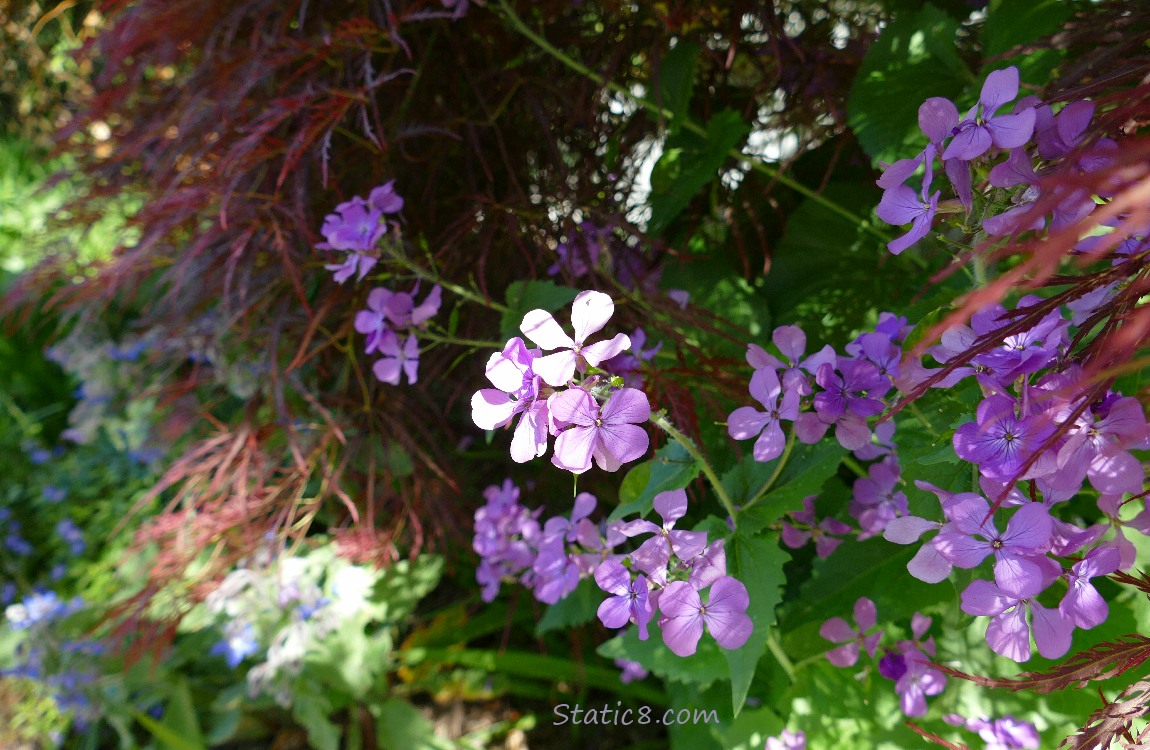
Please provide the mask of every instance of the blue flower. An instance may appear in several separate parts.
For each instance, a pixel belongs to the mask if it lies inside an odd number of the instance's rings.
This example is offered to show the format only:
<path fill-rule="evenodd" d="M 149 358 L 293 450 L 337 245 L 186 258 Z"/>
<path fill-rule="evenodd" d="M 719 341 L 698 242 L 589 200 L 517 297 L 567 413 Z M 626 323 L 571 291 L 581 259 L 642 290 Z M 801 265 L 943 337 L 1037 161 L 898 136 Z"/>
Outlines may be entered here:
<path fill-rule="evenodd" d="M 213 646 L 210 652 L 213 655 L 224 655 L 228 666 L 234 669 L 247 657 L 259 651 L 259 645 L 255 638 L 254 630 L 250 624 L 245 624 L 239 632 L 231 634 L 224 640 Z"/>

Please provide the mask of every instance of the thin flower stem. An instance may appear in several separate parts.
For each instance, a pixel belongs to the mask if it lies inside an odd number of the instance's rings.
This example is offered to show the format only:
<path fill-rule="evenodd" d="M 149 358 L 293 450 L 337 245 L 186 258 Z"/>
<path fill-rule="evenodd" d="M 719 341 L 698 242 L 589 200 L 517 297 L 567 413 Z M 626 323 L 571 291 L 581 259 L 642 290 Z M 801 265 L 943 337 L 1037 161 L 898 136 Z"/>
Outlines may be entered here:
<path fill-rule="evenodd" d="M 434 283 L 462 298 L 488 308 L 505 313 L 510 312 L 510 308 L 505 305 L 491 300 L 479 293 L 444 279 L 437 273 L 415 263 L 398 252 L 392 252 L 388 258 L 421 279 Z"/>
<path fill-rule="evenodd" d="M 737 527 L 737 512 L 732 500 L 712 467 L 700 451 L 688 437 L 676 429 L 667 418 L 665 412 L 660 412 L 653 415 L 651 421 L 675 440 L 680 443 L 699 464 L 702 472 L 710 482 L 717 496 L 729 515 L 732 523 Z"/>
<path fill-rule="evenodd" d="M 927 429 L 933 437 L 938 438 L 939 434 L 927 417 L 921 411 L 914 400 L 907 402 L 907 406 L 914 415 Z"/>
<path fill-rule="evenodd" d="M 771 475 L 763 485 L 747 503 L 743 506 L 742 510 L 746 510 L 754 505 L 762 499 L 771 490 L 785 466 L 796 441 L 796 434 L 794 429 L 792 428 L 788 436 L 784 450 L 779 459 L 779 461 Z"/>
<path fill-rule="evenodd" d="M 439 343 L 450 344 L 475 348 L 487 348 L 501 350 L 506 344 L 502 342 L 465 339 L 434 333 L 430 331 L 420 331 L 417 336 Z"/>
<path fill-rule="evenodd" d="M 869 476 L 867 472 L 852 456 L 848 455 L 843 457 L 842 462 L 856 474 L 860 477 L 865 477 Z"/>
<path fill-rule="evenodd" d="M 768 631 L 766 645 L 776 659 L 792 683 L 795 681 L 796 673 L 795 665 L 783 650 L 777 638 L 774 627 Z"/>
<path fill-rule="evenodd" d="M 599 85 L 628 98 L 644 109 L 666 120 L 675 119 L 675 113 L 644 97 L 637 96 L 626 87 L 606 79 L 551 44 L 544 38 L 530 29 L 505 0 L 500 0 L 499 6 L 511 26 L 545 52 L 570 69 L 586 77 Z M 736 148 L 728 150 L 728 156 L 740 162 L 749 162 L 752 168 L 844 218 L 885 243 L 890 238 L 870 222 L 860 217 L 836 202 L 811 189 L 777 169 L 771 167 Z M 681 122 L 683 128 L 706 139 L 706 129 L 689 119 L 684 118 Z"/>

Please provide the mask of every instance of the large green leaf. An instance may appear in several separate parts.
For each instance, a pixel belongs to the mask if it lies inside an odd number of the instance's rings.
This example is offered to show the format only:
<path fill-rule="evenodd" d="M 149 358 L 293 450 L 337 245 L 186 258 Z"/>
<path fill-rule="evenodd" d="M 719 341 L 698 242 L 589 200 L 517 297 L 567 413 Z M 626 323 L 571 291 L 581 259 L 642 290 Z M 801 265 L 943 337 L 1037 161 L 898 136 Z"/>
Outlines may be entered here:
<path fill-rule="evenodd" d="M 730 150 L 738 146 L 750 131 L 750 126 L 737 111 L 728 109 L 717 112 L 707 124 L 704 137 L 686 130 L 681 130 L 666 140 L 663 152 L 652 174 L 651 217 L 648 223 L 649 234 L 660 236 L 678 215 L 703 188 L 718 178 L 720 169 L 728 157 Z"/>
<path fill-rule="evenodd" d="M 781 600 L 785 577 L 782 567 L 791 557 L 779 547 L 777 534 L 747 536 L 740 532 L 731 537 L 727 550 L 728 573 L 746 585 L 750 601 L 747 611 L 754 625 L 754 630 L 746 643 L 738 649 L 724 651 L 728 664 L 731 682 L 733 714 L 737 716 L 743 707 L 759 661 L 762 656 L 776 618 L 775 610 Z"/>
<path fill-rule="evenodd" d="M 555 604 L 548 607 L 536 626 L 536 635 L 538 636 L 554 630 L 567 629 L 590 622 L 595 619 L 598 607 L 603 599 L 603 593 L 592 579 L 588 578 L 581 581 L 572 592 Z"/>
<path fill-rule="evenodd" d="M 541 309 L 551 312 L 556 311 L 573 301 L 580 291 L 543 280 L 525 280 L 512 282 L 508 287 L 506 293 L 506 302 L 509 309 L 503 313 L 501 324 L 501 333 L 503 340 L 521 335 L 519 328 L 525 313 L 535 309 Z"/>
<path fill-rule="evenodd" d="M 656 452 L 655 458 L 632 469 L 625 479 L 620 491 L 620 504 L 610 515 L 607 521 L 613 521 L 637 513 L 644 516 L 651 511 L 654 497 L 660 493 L 685 487 L 698 476 L 701 470 L 699 463 L 678 442 L 670 442 Z M 647 481 L 640 486 L 640 482 L 645 474 Z M 638 478 L 632 480 L 632 475 Z"/>
<path fill-rule="evenodd" d="M 729 669 L 719 647 L 706 632 L 699 642 L 696 653 L 687 657 L 676 656 L 663 642 L 659 632 L 652 622 L 650 637 L 645 641 L 639 640 L 637 629 L 631 626 L 625 633 L 606 642 L 599 647 L 598 654 L 609 659 L 625 659 L 637 662 L 650 672 L 666 680 L 694 683 L 702 687 L 728 677 Z"/>
<path fill-rule="evenodd" d="M 699 46 L 691 41 L 681 40 L 663 56 L 659 69 L 658 84 L 660 97 L 659 104 L 672 113 L 672 125 L 677 124 L 689 115 L 689 107 L 700 51 Z"/>
<path fill-rule="evenodd" d="M 917 111 L 924 100 L 935 95 L 955 99 L 973 79 L 955 48 L 959 22 L 929 2 L 916 13 L 900 13 L 869 48 L 849 96 L 848 105 L 849 122 L 864 149 L 873 159 L 889 162 L 911 156 L 925 144 L 925 137 L 918 132 Z"/>
<path fill-rule="evenodd" d="M 740 533 L 754 533 L 773 523 L 788 511 L 802 510 L 802 500 L 807 496 L 817 494 L 827 479 L 834 476 L 841 461 L 847 452 L 831 437 L 813 445 L 797 445 L 793 448 L 786 465 L 768 493 L 738 517 Z M 780 459 L 764 463 L 756 461 L 749 455 L 724 475 L 722 481 L 737 506 L 747 503 L 772 475 Z"/>
<path fill-rule="evenodd" d="M 455 747 L 451 742 L 436 736 L 434 724 L 420 713 L 413 705 L 401 699 L 390 699 L 373 708 L 375 719 L 378 745 L 385 750 L 450 750 Z"/>
<path fill-rule="evenodd" d="M 1014 0 L 991 0 L 982 35 L 984 54 L 989 60 L 984 67 L 983 74 L 1012 65 L 1019 66 L 1022 81 L 1038 85 L 1048 80 L 1051 72 L 1064 55 L 1063 51 L 1044 45 L 1034 49 L 1026 46 L 1061 29 L 1072 13 L 1072 5 L 1062 0 L 1029 0 L 1025 3 Z M 1016 50 L 1014 55 L 1005 55 L 1012 50 Z"/>

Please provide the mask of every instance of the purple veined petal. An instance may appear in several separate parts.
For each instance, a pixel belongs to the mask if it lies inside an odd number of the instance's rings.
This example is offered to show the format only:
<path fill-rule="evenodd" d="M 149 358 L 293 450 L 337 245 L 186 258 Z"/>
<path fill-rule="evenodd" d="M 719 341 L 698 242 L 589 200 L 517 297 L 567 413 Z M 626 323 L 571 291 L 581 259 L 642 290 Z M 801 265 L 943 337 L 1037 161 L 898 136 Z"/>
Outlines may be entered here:
<path fill-rule="evenodd" d="M 1055 130 L 1067 150 L 1077 145 L 1086 131 L 1093 116 L 1095 107 L 1094 103 L 1088 100 L 1080 100 L 1066 105 L 1054 119 Z"/>
<path fill-rule="evenodd" d="M 681 560 L 688 560 L 698 555 L 705 549 L 707 542 L 707 532 L 701 531 L 671 530 L 668 535 L 672 550 Z"/>
<path fill-rule="evenodd" d="M 625 334 L 619 333 L 612 339 L 580 348 L 580 353 L 590 366 L 598 366 L 603 362 L 612 358 L 621 353 L 630 349 L 632 345 L 629 337 Z"/>
<path fill-rule="evenodd" d="M 664 617 L 660 621 L 664 642 L 672 652 L 679 656 L 688 656 L 694 654 L 704 629 L 704 619 L 701 612 L 702 606 L 698 593 L 687 582 L 678 581 L 668 584 L 659 597 L 659 607 Z"/>
<path fill-rule="evenodd" d="M 1108 604 L 1089 581 L 1084 578 L 1072 581 L 1065 596 L 1059 606 L 1058 610 L 1062 617 L 1082 629 L 1092 629 L 1106 620 L 1108 616 Z"/>
<path fill-rule="evenodd" d="M 801 387 L 797 386 L 784 392 L 778 408 L 779 418 L 783 420 L 793 421 L 798 418 L 802 391 Z M 796 371 L 796 376 L 800 382 L 805 384 L 805 379 L 799 377 Z M 809 392 L 809 385 L 806 390 Z"/>
<path fill-rule="evenodd" d="M 588 290 L 578 294 L 572 304 L 572 323 L 575 334 L 575 342 L 582 344 L 588 336 L 602 329 L 614 314 L 614 304 L 610 296 L 601 292 Z"/>
<path fill-rule="evenodd" d="M 935 537 L 931 543 L 943 558 L 955 566 L 968 569 L 976 567 L 992 553 L 993 549 L 991 542 L 980 540 L 961 532 L 948 532 L 944 531 Z"/>
<path fill-rule="evenodd" d="M 820 636 L 826 640 L 836 643 L 841 643 L 851 641 L 856 638 L 857 632 L 843 619 L 839 617 L 833 617 L 822 624 L 819 631 Z"/>
<path fill-rule="evenodd" d="M 697 590 L 701 590 L 709 586 L 719 578 L 726 575 L 725 540 L 720 539 L 713 542 L 700 554 L 692 558 L 689 579 L 689 584 Z"/>
<path fill-rule="evenodd" d="M 860 646 L 858 641 L 853 641 L 826 652 L 826 657 L 834 666 L 843 668 L 852 666 L 857 663 L 860 652 Z"/>
<path fill-rule="evenodd" d="M 875 211 L 881 220 L 889 224 L 899 226 L 913 222 L 923 214 L 924 209 L 918 193 L 911 188 L 901 184 L 885 191 Z"/>
<path fill-rule="evenodd" d="M 782 390 L 779 379 L 775 371 L 771 369 L 759 369 L 753 373 L 749 387 L 750 394 L 764 406 L 769 409 L 777 404 L 779 395 Z"/>
<path fill-rule="evenodd" d="M 1017 148 L 1012 151 L 1007 161 L 999 164 L 992 168 L 989 177 L 990 184 L 997 187 L 1008 188 L 1024 184 L 1031 185 L 1037 181 L 1037 176 L 1034 171 L 1031 159 L 1024 148 Z"/>
<path fill-rule="evenodd" d="M 392 358 L 378 360 L 373 366 L 373 372 L 376 378 L 382 382 L 394 385 L 399 385 L 402 375 L 402 370 L 401 363 L 398 359 Z"/>
<path fill-rule="evenodd" d="M 1045 217 L 1037 212 L 1034 204 L 1023 204 L 1014 207 L 1002 213 L 985 218 L 982 225 L 985 232 L 992 237 L 1001 237 L 1020 232 L 1042 230 L 1045 226 Z"/>
<path fill-rule="evenodd" d="M 970 583 L 961 595 L 961 609 L 968 614 L 978 616 L 997 616 L 1018 604 L 1018 599 L 1008 595 L 992 582 L 979 579 Z"/>
<path fill-rule="evenodd" d="M 631 553 L 630 557 L 635 567 L 645 573 L 657 584 L 662 585 L 666 580 L 667 566 L 671 553 L 669 545 L 664 537 L 659 535 L 646 540 L 638 549 Z"/>
<path fill-rule="evenodd" d="M 993 143 L 993 139 L 987 127 L 977 125 L 972 122 L 966 122 L 961 126 L 959 132 L 954 136 L 942 155 L 944 163 L 949 160 L 958 159 L 965 161 L 969 161 L 985 153 Z"/>
<path fill-rule="evenodd" d="M 637 519 L 618 526 L 618 532 L 628 539 L 645 533 L 658 534 L 662 531 L 660 527 L 649 521 L 642 519 Z"/>
<path fill-rule="evenodd" d="M 925 100 L 918 110 L 918 122 L 921 130 L 933 144 L 940 144 L 957 127 L 959 120 L 959 113 L 954 103 L 947 99 L 940 97 L 932 97 Z"/>
<path fill-rule="evenodd" d="M 1029 628 L 1027 624 L 1025 607 L 1019 604 L 1011 611 L 993 617 L 987 627 L 986 642 L 995 653 L 1018 662 L 1026 662 L 1031 656 Z"/>
<path fill-rule="evenodd" d="M 782 528 L 781 535 L 781 540 L 786 546 L 792 549 L 798 549 L 804 546 L 810 539 L 812 535 L 809 531 L 803 531 L 784 521 Z"/>
<path fill-rule="evenodd" d="M 491 389 L 484 389 L 473 394 L 471 401 L 473 422 L 481 429 L 488 430 L 496 429 L 509 423 L 520 405 L 512 400 L 502 391 Z"/>
<path fill-rule="evenodd" d="M 870 444 L 871 431 L 864 418 L 852 413 L 847 413 L 837 421 L 835 435 L 836 439 L 845 449 L 853 451 Z"/>
<path fill-rule="evenodd" d="M 1008 552 L 1005 548 L 998 551 L 994 567 L 995 581 L 1001 590 L 1010 595 L 1022 599 L 1037 595 L 1044 588 L 1042 569 L 1037 561 Z"/>
<path fill-rule="evenodd" d="M 559 324 L 550 313 L 540 309 L 534 309 L 525 315 L 521 324 L 520 329 L 529 339 L 545 351 L 562 348 L 571 349 L 575 347 L 575 343 L 563 330 Z"/>
<path fill-rule="evenodd" d="M 1112 573 L 1119 569 L 1121 563 L 1120 554 L 1116 548 L 1108 546 L 1103 546 L 1091 550 L 1084 559 L 1075 564 L 1072 569 L 1075 576 L 1087 579 Z"/>
<path fill-rule="evenodd" d="M 991 72 L 987 77 L 983 85 L 980 95 L 980 104 L 982 105 L 984 118 L 989 119 L 1000 107 L 1016 98 L 1018 94 L 1020 79 L 1017 67 L 1012 66 L 1007 68 Z"/>
<path fill-rule="evenodd" d="M 1028 550 L 1035 551 L 1044 548 L 1050 540 L 1053 526 L 1049 511 L 1042 503 L 1028 503 L 1017 510 L 1008 522 L 1002 540 L 1005 545 L 1022 550 Z"/>
<path fill-rule="evenodd" d="M 755 344 L 749 344 L 746 356 L 746 360 L 751 367 L 757 370 L 765 368 L 772 369 L 784 368 L 786 365 L 767 352 L 761 347 Z"/>
<path fill-rule="evenodd" d="M 869 656 L 873 658 L 877 650 L 878 645 L 883 635 L 883 631 L 879 631 L 863 638 L 862 646 Z"/>
<path fill-rule="evenodd" d="M 911 544 L 919 540 L 923 534 L 931 530 L 936 530 L 940 528 L 940 523 L 914 516 L 903 516 L 892 519 L 887 525 L 883 532 L 883 538 L 890 542 L 903 545 Z"/>
<path fill-rule="evenodd" d="M 944 171 L 966 213 L 970 213 L 973 206 L 972 176 L 969 161 L 960 159 L 951 159 L 944 161 Z"/>
<path fill-rule="evenodd" d="M 1048 659 L 1055 659 L 1065 655 L 1070 648 L 1074 626 L 1072 622 L 1063 618 L 1057 609 L 1050 609 L 1032 601 L 1030 605 L 1034 640 L 1039 654 Z"/>
<path fill-rule="evenodd" d="M 373 209 L 385 214 L 391 214 L 400 212 L 404 205 L 404 198 L 395 193 L 394 186 L 395 180 L 391 180 L 386 183 L 373 189 L 369 195 L 367 202 Z"/>
<path fill-rule="evenodd" d="M 733 439 L 740 440 L 750 439 L 760 434 L 770 420 L 766 414 L 752 407 L 744 406 L 738 408 L 728 416 L 728 433 Z"/>
<path fill-rule="evenodd" d="M 418 340 L 414 335 L 408 337 L 404 347 L 403 369 L 407 376 L 409 385 L 417 383 L 419 361 L 418 358 L 419 353 Z"/>
<path fill-rule="evenodd" d="M 922 546 L 906 567 L 913 577 L 927 583 L 938 583 L 946 579 L 952 571 L 952 564 L 939 554 L 933 544 L 928 542 Z"/>
<path fill-rule="evenodd" d="M 592 454 L 596 441 L 598 429 L 591 427 L 575 426 L 564 431 L 556 439 L 552 463 L 560 468 L 578 474 L 586 471 L 591 468 Z"/>
<path fill-rule="evenodd" d="M 707 629 L 720 647 L 730 650 L 739 648 L 746 643 L 753 631 L 753 623 L 749 616 L 743 611 L 714 611 L 709 603 L 703 616 Z"/>
<path fill-rule="evenodd" d="M 859 630 L 864 631 L 871 629 L 876 625 L 877 619 L 876 607 L 874 603 L 871 599 L 864 597 L 860 597 L 856 602 L 854 606 L 854 618 Z"/>
<path fill-rule="evenodd" d="M 753 450 L 753 456 L 756 461 L 763 462 L 771 461 L 781 455 L 785 447 L 786 439 L 782 429 L 776 420 L 767 425 L 755 443 Z"/>
<path fill-rule="evenodd" d="M 621 563 L 615 560 L 608 559 L 602 562 L 595 570 L 594 579 L 601 590 L 617 595 L 625 595 L 629 593 L 631 588 L 631 574 Z"/>
<path fill-rule="evenodd" d="M 987 122 L 987 127 L 990 132 L 993 144 L 998 148 L 1007 149 L 1019 148 L 1029 141 L 1034 131 L 1035 113 L 1033 109 L 1027 109 L 1017 114 L 998 116 Z"/>
<path fill-rule="evenodd" d="M 552 396 L 548 400 L 548 406 L 551 413 L 557 419 L 565 423 L 569 423 L 587 427 L 594 426 L 596 421 L 599 417 L 599 409 L 594 397 L 588 392 L 579 388 L 572 388 Z"/>
<path fill-rule="evenodd" d="M 806 348 L 807 341 L 805 333 L 799 326 L 788 325 L 775 328 L 772 334 L 772 340 L 781 353 L 793 363 L 798 363 Z"/>
<path fill-rule="evenodd" d="M 386 328 L 386 324 L 381 314 L 371 310 L 362 310 L 356 313 L 354 321 L 354 327 L 356 331 L 362 334 L 370 334 L 376 332 L 382 328 Z"/>
<path fill-rule="evenodd" d="M 745 612 L 750 602 L 749 595 L 745 586 L 741 581 L 729 576 L 723 576 L 712 585 L 706 608 L 708 612 L 712 611 L 735 612 Z"/>
<path fill-rule="evenodd" d="M 902 184 L 917 171 L 918 167 L 922 164 L 924 154 L 920 153 L 917 157 L 901 159 L 889 165 L 880 163 L 883 168 L 883 173 L 875 184 L 885 190 L 893 188 Z"/>
<path fill-rule="evenodd" d="M 526 410 L 514 430 L 510 450 L 511 457 L 518 463 L 523 463 L 542 456 L 546 453 L 548 443 L 547 414 L 547 402 L 538 400 L 533 406 Z"/>
<path fill-rule="evenodd" d="M 577 355 L 571 350 L 566 349 L 535 359 L 532 363 L 532 370 L 546 383 L 554 387 L 560 387 L 567 384 L 573 377 L 576 369 Z"/>
<path fill-rule="evenodd" d="M 625 627 L 630 620 L 631 614 L 630 602 L 624 594 L 610 597 L 601 602 L 597 610 L 597 614 L 600 621 L 605 627 L 615 629 Z"/>
<path fill-rule="evenodd" d="M 986 520 L 990 512 L 990 505 L 985 499 L 974 493 L 960 493 L 951 496 L 942 504 L 945 515 L 955 526 L 958 531 L 966 535 L 980 535 L 990 538 L 998 537 L 992 518 Z"/>
<path fill-rule="evenodd" d="M 653 506 L 668 526 L 672 525 L 686 514 L 688 506 L 688 499 L 684 488 L 662 492 L 656 495 L 653 501 Z"/>
<path fill-rule="evenodd" d="M 441 307 L 442 301 L 442 289 L 439 285 L 435 285 L 421 304 L 413 309 L 411 315 L 412 324 L 419 326 L 436 315 Z"/>
<path fill-rule="evenodd" d="M 903 236 L 888 243 L 888 250 L 896 256 L 927 235 L 930 231 L 937 206 L 938 195 L 937 191 L 932 198 L 928 209 L 924 209 L 913 221 L 911 229 Z"/>
<path fill-rule="evenodd" d="M 604 424 L 597 429 L 597 443 L 603 450 L 607 454 L 613 458 L 615 462 L 610 462 L 613 468 L 600 464 L 603 469 L 609 471 L 616 471 L 620 465 L 640 458 L 647 452 L 649 445 L 649 437 L 646 431 L 637 425 L 629 424 Z"/>
<path fill-rule="evenodd" d="M 1141 492 L 1145 474 L 1142 464 L 1129 453 L 1122 451 L 1109 456 L 1101 455 L 1095 456 L 1090 462 L 1087 474 L 1093 487 L 1103 494 L 1117 494 L 1126 493 L 1137 494 Z"/>
<path fill-rule="evenodd" d="M 843 540 L 826 534 L 821 534 L 815 540 L 815 545 L 816 555 L 820 558 L 824 559 L 828 557 L 841 545 Z"/>
<path fill-rule="evenodd" d="M 911 627 L 913 636 L 916 640 L 922 638 L 929 629 L 932 623 L 932 618 L 915 611 L 911 621 Z"/>
<path fill-rule="evenodd" d="M 640 390 L 632 388 L 624 388 L 612 394 L 602 408 L 601 418 L 604 424 L 626 424 L 633 425 L 643 423 L 650 419 L 650 406 L 646 394 Z"/>
<path fill-rule="evenodd" d="M 818 443 L 823 437 L 830 426 L 818 418 L 817 414 L 810 412 L 804 412 L 799 414 L 794 423 L 795 434 L 799 441 L 807 445 Z"/>
<path fill-rule="evenodd" d="M 526 348 L 521 339 L 516 337 L 509 341 L 502 352 L 498 352 L 491 355 L 486 366 L 485 375 L 491 383 L 501 390 L 510 393 L 516 392 L 523 386 L 524 376 L 534 357 Z"/>

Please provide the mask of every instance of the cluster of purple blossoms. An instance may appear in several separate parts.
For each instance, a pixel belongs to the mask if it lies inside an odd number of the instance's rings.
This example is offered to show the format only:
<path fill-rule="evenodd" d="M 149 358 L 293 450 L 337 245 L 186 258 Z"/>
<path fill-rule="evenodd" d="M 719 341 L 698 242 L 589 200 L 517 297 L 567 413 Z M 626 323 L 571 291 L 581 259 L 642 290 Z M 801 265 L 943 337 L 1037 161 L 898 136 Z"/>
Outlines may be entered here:
<path fill-rule="evenodd" d="M 993 720 L 986 718 L 967 718 L 957 714 L 948 714 L 942 717 L 946 723 L 978 733 L 979 737 L 986 742 L 985 750 L 1037 750 L 1040 746 L 1040 737 L 1036 727 L 1031 723 L 1008 715 Z"/>
<path fill-rule="evenodd" d="M 1030 95 L 1019 100 L 1008 112 L 1003 109 L 1019 95 L 1019 69 L 1012 67 L 990 73 L 982 88 L 978 103 L 961 118 L 953 101 L 939 97 L 928 98 L 918 110 L 919 127 L 930 143 L 919 155 L 887 166 L 877 184 L 885 190 L 876 212 L 881 219 L 892 225 L 912 225 L 906 234 L 888 244 L 888 249 L 896 255 L 927 235 L 940 208 L 941 191 L 931 191 L 937 156 L 954 190 L 957 204 L 953 210 L 973 214 L 975 197 L 989 201 L 1009 190 L 1006 202 L 986 208 L 982 230 L 992 238 L 1047 228 L 1054 231 L 1074 224 L 1092 213 L 1096 204 L 1088 190 L 1072 187 L 1045 188 L 1054 194 L 1041 195 L 1038 175 L 1058 169 L 1078 174 L 1094 171 L 1109 163 L 1117 146 L 1106 138 L 1087 144 L 1085 137 L 1094 112 L 1093 102 L 1079 101 L 1066 104 L 1056 115 L 1051 106 Z M 975 194 L 973 173 L 977 169 L 986 170 L 986 194 Z M 922 167 L 924 171 L 919 191 L 905 184 Z M 1033 210 L 1035 201 L 1051 207 L 1048 217 Z M 1086 253 L 1098 238 L 1091 238 L 1078 248 Z M 1004 153 L 1007 157 L 992 166 L 991 161 Z"/>
<path fill-rule="evenodd" d="M 663 525 L 640 519 L 628 522 L 616 521 L 603 528 L 589 519 L 597 500 L 587 492 L 577 495 L 571 517 L 557 516 L 540 522 L 541 509 L 529 510 L 519 503 L 519 489 L 507 479 L 502 486 L 491 486 L 485 491 L 486 504 L 476 512 L 473 546 L 482 559 L 476 573 L 484 601 L 493 601 L 504 580 L 515 580 L 531 590 L 537 599 L 552 605 L 573 591 L 583 577 L 592 576 L 599 587 L 609 595 L 598 608 L 599 619 L 606 628 L 623 628 L 634 622 L 641 640 L 649 638 L 648 626 L 654 619 L 669 650 L 683 657 L 694 653 L 705 629 L 725 649 L 739 648 L 754 629 L 746 611 L 750 599 L 743 583 L 727 575 L 723 539 L 708 543 L 708 534 L 674 528 L 687 511 L 687 496 L 682 489 L 657 494 L 653 503 Z M 630 553 L 617 551 L 627 540 L 650 535 Z M 624 677 L 637 678 L 640 670 L 624 665 Z"/>
<path fill-rule="evenodd" d="M 504 427 L 517 419 L 511 446 L 511 458 L 520 463 L 545 455 L 551 436 L 556 437 L 552 464 L 577 474 L 587 471 L 593 462 L 606 471 L 614 471 L 646 454 L 650 440 L 642 424 L 649 420 L 651 412 L 647 396 L 639 389 L 623 386 L 623 379 L 604 370 L 608 362 L 632 347 L 630 337 L 620 333 L 609 340 L 588 344 L 588 339 L 604 327 L 613 314 L 614 304 L 607 294 L 585 290 L 574 299 L 571 318 L 575 337 L 568 335 L 550 313 L 536 309 L 523 316 L 521 332 L 539 348 L 529 348 L 522 339 L 515 337 L 489 359 L 485 374 L 495 388 L 477 391 L 472 398 L 472 419 L 479 428 L 490 430 Z"/>
<path fill-rule="evenodd" d="M 768 737 L 765 743 L 764 750 L 806 750 L 806 738 L 805 733 L 801 731 L 793 732 L 784 729 L 778 737 Z"/>
<path fill-rule="evenodd" d="M 374 288 L 367 296 L 367 309 L 358 312 L 354 322 L 355 329 L 366 336 L 365 353 L 382 355 L 373 365 L 373 374 L 382 382 L 398 386 L 405 374 L 409 385 L 417 382 L 420 351 L 416 332 L 425 326 L 428 321 L 437 314 L 442 302 L 442 288 L 436 284 L 420 304 L 416 304 L 415 299 L 419 292 L 418 282 L 410 292 L 396 292 L 384 287 Z"/>
<path fill-rule="evenodd" d="M 343 253 L 342 259 L 324 266 L 332 272 L 335 280 L 341 284 L 354 276 L 358 280 L 364 279 L 378 261 L 377 243 L 390 229 L 384 216 L 401 212 L 405 200 L 394 192 L 394 181 L 390 181 L 372 190 L 367 199 L 357 196 L 336 206 L 335 212 L 327 216 L 321 228 L 325 241 L 316 246 L 319 250 Z"/>
<path fill-rule="evenodd" d="M 899 697 L 901 711 L 908 717 L 920 717 L 927 713 L 926 697 L 939 695 L 947 685 L 946 676 L 930 665 L 935 653 L 934 637 L 927 636 L 933 619 L 915 612 L 910 623 L 912 638 L 899 640 L 878 659 L 877 670 L 881 676 L 895 683 L 895 692 Z M 831 663 L 839 667 L 854 667 L 863 651 L 874 660 L 885 631 L 879 630 L 872 632 L 877 624 L 877 612 L 873 601 L 864 597 L 857 600 L 854 606 L 855 628 L 841 618 L 835 617 L 823 623 L 819 634 L 828 641 L 844 644 L 827 652 L 826 656 Z"/>
<path fill-rule="evenodd" d="M 816 520 L 814 504 L 818 496 L 813 495 L 803 498 L 803 511 L 790 511 L 782 525 L 780 538 L 784 545 L 793 549 L 800 549 L 813 539 L 817 556 L 826 559 L 843 541 L 839 536 L 846 535 L 853 531 L 852 526 L 832 517 L 826 517 L 820 521 Z"/>

